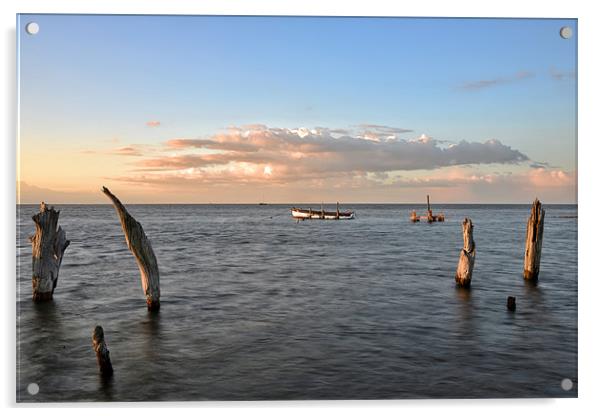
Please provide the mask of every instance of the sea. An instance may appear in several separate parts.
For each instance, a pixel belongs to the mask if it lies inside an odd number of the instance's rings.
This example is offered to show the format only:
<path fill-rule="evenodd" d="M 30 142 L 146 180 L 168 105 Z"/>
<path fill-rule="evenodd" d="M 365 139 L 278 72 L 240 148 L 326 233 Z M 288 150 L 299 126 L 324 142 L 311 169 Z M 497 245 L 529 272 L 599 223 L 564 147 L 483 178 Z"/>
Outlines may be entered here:
<path fill-rule="evenodd" d="M 126 205 L 130 213 L 142 224 L 156 255 L 160 271 L 161 305 L 159 313 L 148 313 L 135 259 L 128 249 L 113 205 L 55 205 L 61 212 L 59 221 L 71 243 L 65 252 L 52 302 L 34 303 L 31 299 L 31 244 L 27 238 L 36 231 L 31 217 L 40 209 L 34 205 L 17 205 L 17 319 L 16 396 L 18 402 L 266 400 L 494 398 L 528 398 L 577 397 L 578 278 L 577 273 L 577 205 L 543 205 L 546 211 L 540 276 L 537 285 L 523 280 L 524 239 L 531 205 L 436 205 L 432 211 L 445 214 L 445 223 L 410 223 L 411 210 L 424 215 L 424 205 L 342 204 L 341 209 L 355 210 L 356 220 L 297 222 L 291 218 L 290 206 L 319 209 L 319 205 L 205 205 Z M 471 289 L 456 288 L 454 277 L 463 242 L 461 222 L 467 216 L 473 221 L 476 256 Z M 102 325 L 115 374 L 108 380 L 100 376 L 91 339 L 95 325 Z M 516 312 L 506 310 L 507 296 L 516 296 Z"/>

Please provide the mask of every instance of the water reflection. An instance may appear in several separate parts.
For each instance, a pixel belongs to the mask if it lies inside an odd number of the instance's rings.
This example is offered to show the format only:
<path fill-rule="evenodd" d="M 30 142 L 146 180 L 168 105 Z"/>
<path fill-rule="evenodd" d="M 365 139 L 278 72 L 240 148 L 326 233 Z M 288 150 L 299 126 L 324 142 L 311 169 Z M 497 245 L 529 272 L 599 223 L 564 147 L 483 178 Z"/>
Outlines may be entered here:
<path fill-rule="evenodd" d="M 145 358 L 149 360 L 157 360 L 159 357 L 160 346 L 161 342 L 161 315 L 158 310 L 152 312 L 148 312 L 144 321 L 142 321 L 142 327 L 141 334 L 143 338 L 142 347 Z"/>
<path fill-rule="evenodd" d="M 456 286 L 455 293 L 457 299 L 458 311 L 456 315 L 457 317 L 458 326 L 457 330 L 461 338 L 462 337 L 474 337 L 474 307 L 471 288 L 465 288 Z"/>
<path fill-rule="evenodd" d="M 102 398 L 106 401 L 112 401 L 113 399 L 114 375 L 112 374 L 109 376 L 103 376 L 100 372 L 98 376 L 99 380 L 99 388 L 98 390 Z"/>

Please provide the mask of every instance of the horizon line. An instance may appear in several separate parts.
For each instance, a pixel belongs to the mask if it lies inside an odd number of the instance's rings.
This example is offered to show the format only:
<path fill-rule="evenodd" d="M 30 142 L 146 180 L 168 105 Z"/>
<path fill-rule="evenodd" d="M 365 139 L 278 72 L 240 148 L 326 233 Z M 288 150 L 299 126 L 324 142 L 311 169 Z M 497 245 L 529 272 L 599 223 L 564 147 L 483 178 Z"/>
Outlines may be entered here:
<path fill-rule="evenodd" d="M 320 202 L 226 202 L 137 202 L 131 203 L 124 203 L 124 205 L 288 205 L 292 206 L 299 205 L 336 205 L 337 202 L 327 202 L 329 203 Z M 531 205 L 533 202 L 437 202 L 431 204 L 431 206 L 444 205 Z M 343 202 L 337 201 L 341 205 L 348 204 L 363 205 L 426 205 L 425 201 L 419 202 Z M 53 202 L 40 201 L 39 203 L 16 203 L 17 206 L 22 205 L 38 205 L 43 202 L 48 205 L 113 205 L 112 203 L 68 202 L 51 203 Z M 554 202 L 546 203 L 542 201 L 543 205 L 578 205 L 578 202 Z"/>

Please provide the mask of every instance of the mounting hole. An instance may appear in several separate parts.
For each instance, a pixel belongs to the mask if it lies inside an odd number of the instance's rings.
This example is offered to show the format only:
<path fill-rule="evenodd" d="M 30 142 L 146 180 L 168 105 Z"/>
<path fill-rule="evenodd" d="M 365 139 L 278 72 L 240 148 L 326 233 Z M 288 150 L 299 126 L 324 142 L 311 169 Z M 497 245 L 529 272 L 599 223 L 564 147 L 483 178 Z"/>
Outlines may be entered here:
<path fill-rule="evenodd" d="M 35 22 L 29 22 L 25 27 L 26 32 L 31 35 L 36 35 L 39 31 L 39 25 Z"/>
<path fill-rule="evenodd" d="M 573 387 L 573 383 L 570 379 L 566 378 L 561 381 L 561 388 L 565 391 L 570 391 Z"/>
<path fill-rule="evenodd" d="M 567 26 L 565 26 L 560 29 L 560 36 L 564 39 L 568 39 L 572 37 L 572 31 L 571 27 Z"/>
<path fill-rule="evenodd" d="M 39 385 L 36 383 L 30 383 L 27 387 L 27 391 L 30 395 L 34 395 L 38 394 L 39 390 Z"/>

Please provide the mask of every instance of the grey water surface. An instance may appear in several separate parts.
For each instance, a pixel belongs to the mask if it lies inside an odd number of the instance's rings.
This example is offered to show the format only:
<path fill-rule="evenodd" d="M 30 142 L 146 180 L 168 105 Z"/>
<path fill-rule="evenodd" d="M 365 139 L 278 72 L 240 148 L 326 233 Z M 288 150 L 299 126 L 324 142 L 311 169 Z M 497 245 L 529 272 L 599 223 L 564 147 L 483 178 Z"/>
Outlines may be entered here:
<path fill-rule="evenodd" d="M 526 222 L 530 212 L 530 205 L 437 205 L 433 211 L 446 213 L 445 223 L 409 223 L 410 210 L 425 211 L 421 205 L 355 205 L 342 206 L 356 210 L 357 220 L 293 222 L 288 205 L 128 205 L 128 210 L 144 227 L 158 259 L 161 276 L 161 310 L 156 314 L 147 312 L 137 265 L 128 248 L 112 205 L 61 205 L 60 223 L 71 241 L 64 258 L 53 303 L 34 304 L 31 300 L 31 246 L 27 237 L 35 232 L 32 217 L 38 206 L 17 206 L 17 400 L 23 402 L 62 401 L 252 400 L 549 397 L 577 397 L 577 205 L 544 205 L 546 212 L 540 280 L 536 286 L 524 282 L 522 275 Z M 471 291 L 455 288 L 454 274 L 462 244 L 461 220 L 468 215 L 473 221 L 477 253 Z M 95 325 L 103 325 L 115 373 L 110 381 L 100 379 L 90 338 Z M 506 296 L 516 296 L 517 312 L 506 311 Z M 570 391 L 561 389 L 561 380 L 569 378 L 574 384 Z M 27 390 L 29 383 L 38 383 L 39 392 L 32 396 Z"/>

